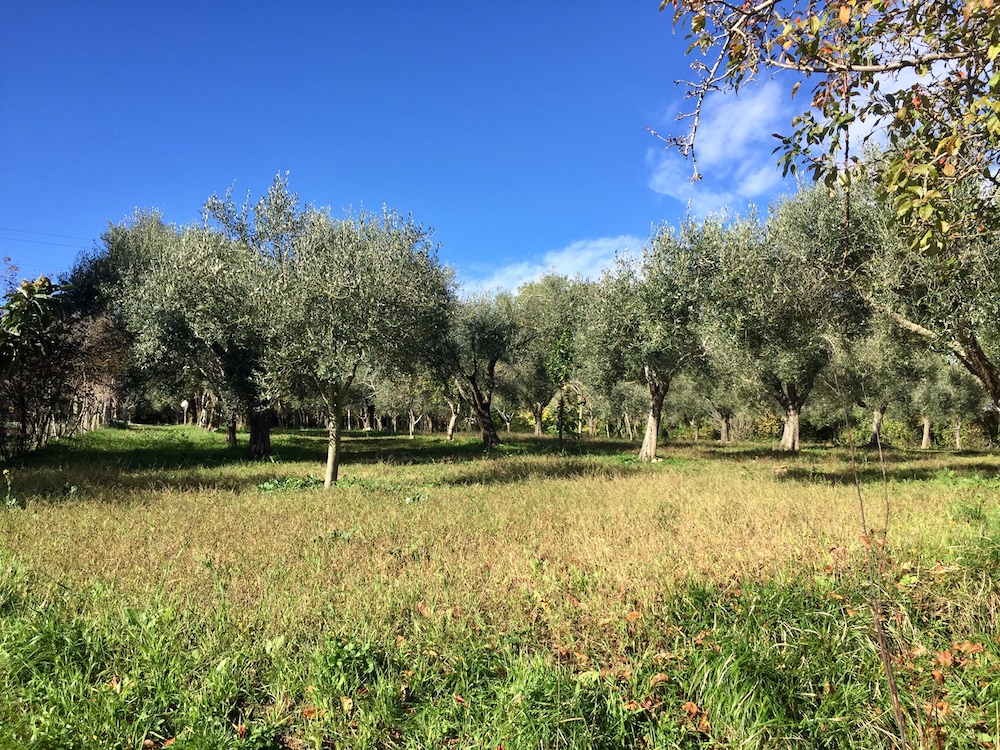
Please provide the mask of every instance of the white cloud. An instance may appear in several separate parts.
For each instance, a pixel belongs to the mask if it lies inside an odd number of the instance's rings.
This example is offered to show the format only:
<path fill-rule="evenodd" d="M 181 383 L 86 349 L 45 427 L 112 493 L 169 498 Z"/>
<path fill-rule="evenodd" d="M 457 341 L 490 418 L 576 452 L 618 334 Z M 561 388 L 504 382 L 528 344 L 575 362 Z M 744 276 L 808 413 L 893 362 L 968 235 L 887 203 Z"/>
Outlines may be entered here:
<path fill-rule="evenodd" d="M 491 269 L 476 269 L 470 274 L 459 270 L 459 281 L 464 291 L 473 293 L 498 289 L 514 290 L 523 283 L 535 280 L 547 273 L 555 272 L 571 277 L 580 276 L 586 279 L 598 279 L 604 269 L 611 266 L 617 253 L 628 251 L 638 254 L 644 243 L 643 239 L 629 235 L 581 240 L 576 241 L 561 249 L 548 251 L 539 260 L 530 259 Z"/>
<path fill-rule="evenodd" d="M 788 131 L 795 108 L 785 87 L 774 80 L 743 88 L 739 93 L 717 94 L 706 99 L 695 147 L 702 180 L 691 182 L 692 168 L 690 163 L 674 150 L 650 149 L 646 157 L 650 168 L 649 187 L 655 192 L 690 205 L 693 214 L 699 217 L 731 207 L 738 209 L 750 201 L 767 202 L 784 184 L 774 151 L 776 143 L 772 133 Z M 670 124 L 670 129 L 676 132 L 688 122 Z"/>

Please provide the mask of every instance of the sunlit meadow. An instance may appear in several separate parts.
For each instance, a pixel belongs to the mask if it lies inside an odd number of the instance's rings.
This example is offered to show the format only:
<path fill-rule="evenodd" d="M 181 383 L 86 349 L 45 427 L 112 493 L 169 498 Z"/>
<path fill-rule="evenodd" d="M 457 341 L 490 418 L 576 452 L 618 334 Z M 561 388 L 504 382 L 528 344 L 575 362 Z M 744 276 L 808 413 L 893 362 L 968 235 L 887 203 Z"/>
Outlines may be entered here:
<path fill-rule="evenodd" d="M 342 480 L 329 492 L 316 479 L 325 448 L 322 433 L 276 434 L 274 460 L 246 464 L 218 435 L 183 426 L 104 430 L 50 447 L 8 470 L 7 509 L 0 513 L 0 682 L 0 747 L 30 747 L 885 747 L 895 727 L 872 629 L 866 545 L 877 544 L 887 526 L 886 566 L 873 580 L 887 607 L 892 651 L 914 746 L 998 747 L 1000 693 L 993 680 L 998 652 L 1000 529 L 996 502 L 1000 459 L 984 454 L 890 451 L 883 468 L 876 453 L 860 453 L 856 466 L 869 529 L 862 527 L 858 491 L 846 448 L 809 448 L 790 458 L 760 446 L 723 447 L 713 442 L 670 444 L 652 466 L 634 461 L 634 446 L 618 441 L 582 441 L 559 453 L 554 442 L 516 436 L 487 454 L 475 440 L 355 435 L 347 440 Z"/>

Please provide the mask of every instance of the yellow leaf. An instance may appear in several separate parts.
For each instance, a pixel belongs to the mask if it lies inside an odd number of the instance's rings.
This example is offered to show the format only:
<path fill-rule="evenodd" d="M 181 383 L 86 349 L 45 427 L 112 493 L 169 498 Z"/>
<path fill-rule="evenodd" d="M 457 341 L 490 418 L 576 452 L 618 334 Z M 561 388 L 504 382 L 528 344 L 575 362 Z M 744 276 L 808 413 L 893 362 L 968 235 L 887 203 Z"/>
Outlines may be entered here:
<path fill-rule="evenodd" d="M 839 12 L 839 19 L 842 24 L 846 24 L 850 22 L 851 12 L 849 5 L 841 5 Z"/>
<path fill-rule="evenodd" d="M 341 703 L 345 716 L 350 716 L 353 710 L 353 700 L 349 697 L 345 696 L 341 696 L 340 699 Z"/>
<path fill-rule="evenodd" d="M 956 173 L 956 169 L 954 165 L 950 162 L 946 162 L 942 170 L 943 174 L 947 177 L 953 177 Z"/>

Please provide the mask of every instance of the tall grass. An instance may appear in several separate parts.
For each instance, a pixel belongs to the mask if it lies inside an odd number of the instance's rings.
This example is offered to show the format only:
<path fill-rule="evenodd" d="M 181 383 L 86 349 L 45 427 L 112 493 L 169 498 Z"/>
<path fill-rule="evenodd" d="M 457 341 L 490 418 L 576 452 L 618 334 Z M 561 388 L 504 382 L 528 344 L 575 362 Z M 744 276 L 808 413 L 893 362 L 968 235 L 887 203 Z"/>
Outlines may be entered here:
<path fill-rule="evenodd" d="M 672 446 L 663 462 L 641 467 L 615 442 L 584 444 L 566 456 L 555 455 L 548 443 L 526 440 L 487 455 L 474 443 L 358 437 L 346 442 L 345 479 L 330 493 L 315 486 L 323 450 L 321 435 L 277 435 L 275 462 L 245 464 L 217 436 L 181 427 L 102 431 L 44 451 L 12 470 L 11 490 L 26 509 L 0 513 L 0 685 L 0 747 L 160 747 L 294 747 L 846 747 L 882 747 L 894 727 L 865 608 L 865 579 L 846 454 L 824 449 L 781 458 L 762 448 L 725 449 L 700 445 Z M 998 652 L 1000 529 L 995 503 L 997 458 L 897 452 L 889 457 L 894 541 L 889 628 L 916 746 L 980 747 L 1000 742 L 994 674 Z"/>

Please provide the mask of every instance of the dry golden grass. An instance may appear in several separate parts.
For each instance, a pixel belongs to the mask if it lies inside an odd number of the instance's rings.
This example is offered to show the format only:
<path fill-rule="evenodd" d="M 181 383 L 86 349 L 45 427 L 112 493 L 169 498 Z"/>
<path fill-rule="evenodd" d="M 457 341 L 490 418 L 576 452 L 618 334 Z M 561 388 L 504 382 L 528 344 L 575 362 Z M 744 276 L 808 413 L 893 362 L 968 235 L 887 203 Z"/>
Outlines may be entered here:
<path fill-rule="evenodd" d="M 73 588 L 100 582 L 136 599 L 157 588 L 185 597 L 193 607 L 223 607 L 265 627 L 359 629 L 388 640 L 425 628 L 469 629 L 486 635 L 532 631 L 552 643 L 569 645 L 621 635 L 631 613 L 653 613 L 664 593 L 695 576 L 723 581 L 767 577 L 805 568 L 821 572 L 857 555 L 861 532 L 857 497 L 843 452 L 806 452 L 791 459 L 748 450 L 725 451 L 704 446 L 672 446 L 661 463 L 640 467 L 625 452 L 573 455 L 515 453 L 486 456 L 466 446 L 464 454 L 421 463 L 420 448 L 443 449 L 439 442 L 382 441 L 381 452 L 398 462 L 378 462 L 378 439 L 349 440 L 345 480 L 330 493 L 314 488 L 264 492 L 260 482 L 310 475 L 318 464 L 303 459 L 253 465 L 213 459 L 203 464 L 132 467 L 127 460 L 74 461 L 73 453 L 14 472 L 14 489 L 28 502 L 27 512 L 4 514 L 0 527 L 2 543 L 30 568 Z M 930 481 L 947 466 L 979 476 L 1000 466 L 993 457 L 895 455 L 890 470 L 890 543 L 898 550 L 943 548 L 966 531 L 950 519 L 949 508 L 982 490 L 956 482 Z M 882 485 L 864 484 L 870 526 L 882 525 Z M 195 447 L 218 438 L 180 431 Z M 70 488 L 68 499 L 54 499 L 58 487 Z M 865 481 L 877 470 L 868 457 Z"/>

